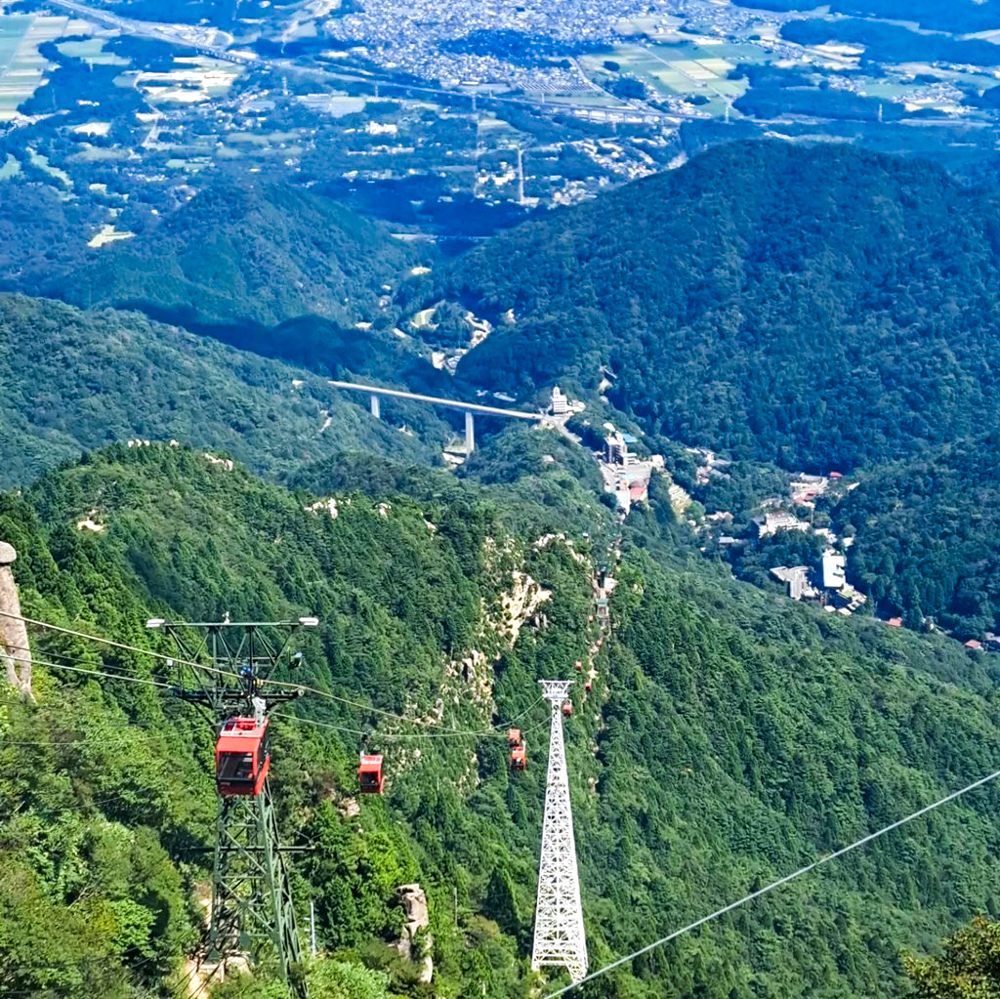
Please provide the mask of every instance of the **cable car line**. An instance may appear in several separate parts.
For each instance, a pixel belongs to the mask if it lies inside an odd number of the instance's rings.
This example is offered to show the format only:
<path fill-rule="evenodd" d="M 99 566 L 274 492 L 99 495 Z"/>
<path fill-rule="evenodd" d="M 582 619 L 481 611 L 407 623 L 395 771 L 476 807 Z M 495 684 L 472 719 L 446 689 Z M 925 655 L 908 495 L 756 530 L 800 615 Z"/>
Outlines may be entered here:
<path fill-rule="evenodd" d="M 46 650 L 44 654 L 48 657 L 54 656 L 76 664 L 81 664 L 92 667 L 98 665 L 110 670 L 117 669 L 125 669 L 126 667 L 112 665 L 102 661 L 96 664 L 92 660 L 79 656 L 75 656 L 50 650 Z M 168 677 L 158 673 L 153 673 L 149 678 L 161 682 L 169 686 L 171 685 Z M 31 653 L 31 648 L 24 646 L 8 645 L 7 648 L 17 651 Z M 31 659 L 31 664 L 46 665 L 45 661 L 33 655 Z M 118 678 L 126 679 L 133 674 L 123 674 Z M 14 662 L 22 662 L 27 661 L 15 657 Z M 57 666 L 61 664 L 51 664 Z"/>
<path fill-rule="evenodd" d="M 357 708 L 367 713 L 389 718 L 419 728 L 423 723 L 416 719 L 408 718 L 402 715 L 333 694 L 322 689 L 300 684 L 288 683 L 274 679 L 261 679 L 262 684 L 279 684 L 286 688 L 316 695 Z M 543 699 L 539 698 L 520 714 L 510 721 L 491 726 L 490 734 L 498 734 L 501 730 L 509 727 L 512 723 L 532 710 Z M 436 734 L 436 738 L 448 735 L 463 736 L 483 734 L 483 733 L 441 728 Z"/>
<path fill-rule="evenodd" d="M 238 674 L 207 665 L 134 646 L 34 619 L 0 610 L 1 616 L 112 647 L 159 659 L 175 665 L 185 665 L 219 675 L 240 679 Z M 275 684 L 304 693 L 309 693 L 357 708 L 371 714 L 376 714 L 413 726 L 420 725 L 417 721 L 395 713 L 333 694 L 322 689 L 301 684 L 287 683 L 271 678 L 262 678 L 260 682 L 264 684 Z M 468 734 L 457 730 L 441 730 L 441 734 Z M 537 705 L 537 701 L 511 721 L 515 721 Z M 510 723 L 494 726 L 498 730 L 508 727 Z"/>
<path fill-rule="evenodd" d="M 221 675 L 239 678 L 237 674 L 204 664 L 183 659 L 98 636 L 88 634 L 61 626 L 0 610 L 0 616 L 9 618 L 47 629 L 123 650 L 133 652 L 162 660 L 174 665 L 184 665 Z"/>
<path fill-rule="evenodd" d="M 651 943 L 592 972 L 576 982 L 545 995 L 541 999 L 554 999 L 574 991 L 587 982 L 602 976 L 642 955 L 660 947 L 742 906 L 847 854 L 956 799 L 997 779 L 1000 775 L 1000 770 L 996 770 L 886 826 L 826 855 L 771 883 Z"/>
<path fill-rule="evenodd" d="M 282 711 L 273 711 L 272 716 L 330 729 L 359 737 L 371 736 L 376 742 L 421 739 L 506 737 L 505 733 L 495 729 L 477 730 L 449 730 L 434 732 L 394 733 L 373 733 L 369 731 L 349 728 L 329 722 L 305 717 Z M 527 733 L 549 724 L 549 719 L 546 719 L 523 731 Z"/>
<path fill-rule="evenodd" d="M 100 676 L 116 680 L 138 683 L 166 689 L 170 689 L 171 685 L 162 681 L 120 674 L 115 674 L 103 671 L 83 668 L 63 663 L 55 663 L 34 658 L 30 659 L 10 657 L 12 662 L 67 670 L 89 675 Z"/>
<path fill-rule="evenodd" d="M 55 663 L 33 657 L 30 661 L 34 665 L 50 668 L 64 669 L 88 675 L 100 676 L 112 679 L 154 686 L 164 689 L 171 689 L 173 685 L 162 680 L 150 679 L 132 676 L 127 674 L 116 674 L 104 671 L 71 666 L 65 663 Z M 448 729 L 431 732 L 380 734 L 378 739 L 395 741 L 406 739 L 460 737 L 497 737 L 507 725 L 499 725 L 487 730 L 456 730 Z M 313 688 L 302 685 L 290 684 L 291 688 L 318 694 L 336 701 L 340 701 L 368 712 L 382 715 L 412 726 L 419 724 L 416 720 L 379 709 Z M 365 732 L 284 712 L 274 712 L 277 716 L 333 729 L 361 737 Z M 113 643 L 108 640 L 75 632 L 69 632 L 78 636 L 140 652 L 147 651 Z M 541 699 L 539 699 L 512 720 L 521 718 L 536 706 Z M 56 627 L 24 617 L 25 621 L 45 627 Z M 16 664 L 29 661 L 15 656 L 11 658 Z M 220 670 L 215 672 L 236 676 Z M 8 744 L 0 742 L 0 748 Z M 150 652 L 149 654 L 159 656 L 159 654 Z M 5 615 L 13 618 L 17 615 Z M 13 647 L 20 650 L 24 647 Z M 81 662 L 86 660 L 75 659 Z M 67 656 L 63 658 L 75 658 Z"/>

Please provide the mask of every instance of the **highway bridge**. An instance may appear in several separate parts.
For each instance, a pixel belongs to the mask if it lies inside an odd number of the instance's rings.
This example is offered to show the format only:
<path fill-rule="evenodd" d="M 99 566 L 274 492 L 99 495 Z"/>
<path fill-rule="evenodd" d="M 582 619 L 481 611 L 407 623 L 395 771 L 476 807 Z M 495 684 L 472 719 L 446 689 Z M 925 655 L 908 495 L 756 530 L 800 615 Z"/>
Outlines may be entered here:
<path fill-rule="evenodd" d="M 338 381 L 330 381 L 329 384 L 338 389 L 363 393 L 369 395 L 372 415 L 380 419 L 380 397 L 400 398 L 463 411 L 465 415 L 465 434 L 466 454 L 471 455 L 475 448 L 475 437 L 474 418 L 475 414 L 540 422 L 546 422 L 551 419 L 546 414 L 515 410 L 437 397 L 397 390 Z"/>

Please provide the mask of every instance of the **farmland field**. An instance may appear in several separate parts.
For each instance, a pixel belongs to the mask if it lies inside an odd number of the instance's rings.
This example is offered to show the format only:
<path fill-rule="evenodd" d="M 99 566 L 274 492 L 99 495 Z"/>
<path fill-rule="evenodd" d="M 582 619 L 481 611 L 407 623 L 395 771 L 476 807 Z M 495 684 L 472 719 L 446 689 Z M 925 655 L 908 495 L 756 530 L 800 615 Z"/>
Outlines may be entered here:
<path fill-rule="evenodd" d="M 703 96 L 710 102 L 703 108 L 710 114 L 724 114 L 727 100 L 731 102 L 746 92 L 747 80 L 728 80 L 729 73 L 740 63 L 765 61 L 766 55 L 763 50 L 749 43 L 731 43 L 716 39 L 700 39 L 655 45 L 623 44 L 606 55 L 586 57 L 580 61 L 590 72 L 601 71 L 605 58 L 621 66 L 621 72 L 637 77 L 655 90 L 667 97 Z"/>
<path fill-rule="evenodd" d="M 69 41 L 57 43 L 57 48 L 60 53 L 69 57 L 80 59 L 90 65 L 117 65 L 124 66 L 129 64 L 129 60 L 110 52 L 104 51 L 105 40 L 100 38 L 90 38 L 80 41 Z"/>
<path fill-rule="evenodd" d="M 90 30 L 86 23 L 63 16 L 0 15 L 0 122 L 8 121 L 15 117 L 18 107 L 31 96 L 42 83 L 49 64 L 38 50 L 43 43 L 54 41 L 70 33 L 84 33 Z"/>

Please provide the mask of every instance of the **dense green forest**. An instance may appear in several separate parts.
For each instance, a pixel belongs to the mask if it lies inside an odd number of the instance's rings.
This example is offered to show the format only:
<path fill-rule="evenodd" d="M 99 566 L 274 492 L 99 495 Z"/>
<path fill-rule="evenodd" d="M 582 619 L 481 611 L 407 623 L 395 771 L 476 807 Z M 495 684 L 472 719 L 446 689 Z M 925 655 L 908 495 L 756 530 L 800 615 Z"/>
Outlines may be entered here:
<path fill-rule="evenodd" d="M 919 34 L 901 26 L 858 18 L 848 18 L 831 21 L 808 19 L 790 21 L 781 27 L 781 37 L 799 45 L 812 46 L 833 42 L 864 46 L 865 57 L 875 63 L 897 63 L 944 62 L 992 67 L 1000 63 L 1000 56 L 995 45 L 984 39 L 956 39 L 946 35 L 929 33 Z"/>
<path fill-rule="evenodd" d="M 346 400 L 319 378 L 284 364 L 226 347 L 205 338 L 153 322 L 139 314 L 103 310 L 81 311 L 57 302 L 0 293 L 0 487 L 29 482 L 41 471 L 86 449 L 132 438 L 179 441 L 229 451 L 255 469 L 279 472 L 353 448 L 431 462 L 432 454 L 419 440 L 394 428 L 413 420 L 427 440 L 441 442 L 449 429 L 428 412 L 397 405 L 384 409 L 385 422 L 374 421 L 357 401 Z"/>
<path fill-rule="evenodd" d="M 868 468 L 838 506 L 820 509 L 840 535 L 856 535 L 847 570 L 882 613 L 902 613 L 915 631 L 933 620 L 964 638 L 1000 626 L 997 423 L 998 198 L 957 185 L 938 169 L 849 149 L 760 144 L 715 149 L 681 169 L 515 229 L 412 281 L 413 251 L 330 201 L 283 187 L 212 188 L 126 243 L 82 255 L 59 244 L 0 248 L 0 287 L 49 292 L 89 307 L 0 293 L 0 538 L 19 550 L 14 570 L 27 616 L 170 654 L 173 647 L 142 626 L 150 616 L 186 619 L 320 617 L 291 679 L 319 690 L 274 718 L 274 786 L 300 917 L 315 903 L 321 958 L 308 968 L 314 999 L 528 999 L 548 991 L 529 963 L 548 726 L 535 681 L 593 665 L 594 690 L 576 686 L 566 728 L 588 946 L 596 968 L 993 770 L 1000 752 L 995 664 L 937 633 L 916 634 L 787 602 L 767 575 L 773 563 L 818 564 L 820 541 L 798 533 L 746 544 L 725 563 L 673 514 L 664 478 L 622 526 L 610 508 L 588 446 L 600 446 L 598 395 L 620 426 L 639 429 L 705 511 L 732 510 L 740 532 L 761 499 L 788 491 L 788 471 Z M 176 999 L 201 936 L 213 830 L 212 727 L 190 707 L 139 680 L 171 681 L 162 662 L 32 626 L 35 704 L 0 683 L 0 994 L 48 999 Z M 980 971 L 994 924 L 974 922 L 934 957 L 940 937 L 981 914 L 1000 916 L 996 788 L 990 786 L 581 989 L 587 999 L 862 997 L 947 996 L 965 957 Z M 551 429 L 477 421 L 482 445 L 455 474 L 433 466 L 451 426 L 424 409 L 386 401 L 381 422 L 328 386 L 326 375 L 359 376 L 454 396 L 501 388 L 532 400 L 557 379 L 591 401 L 570 426 L 586 447 Z M 442 301 L 457 340 L 466 306 L 497 325 L 450 379 L 392 331 L 398 316 Z M 428 893 L 431 985 L 395 949 L 403 919 L 398 887 L 415 881 Z M 0 214 L 0 237 L 37 212 L 42 233 L 88 222 L 71 203 L 40 201 L 22 187 Z M 285 989 L 269 967 L 204 991 L 215 999 L 284 999 Z M 387 795 L 357 802 L 354 770 L 360 746 L 386 753 Z M 610 560 L 613 632 L 597 647 L 591 579 Z M 703 482 L 683 443 L 720 449 L 737 459 Z M 503 731 L 512 717 L 527 731 L 528 771 L 511 773 Z"/>
<path fill-rule="evenodd" d="M 851 15 L 917 23 L 924 29 L 960 34 L 1000 28 L 1000 4 L 995 0 L 954 0 L 945 4 L 938 0 L 831 0 L 828 6 L 831 13 Z M 778 11 L 811 11 L 816 8 L 811 0 L 737 0 L 739 6 Z"/>
<path fill-rule="evenodd" d="M 602 363 L 611 369 L 608 397 L 617 407 L 637 417 L 647 432 L 790 468 L 825 471 L 906 457 L 931 444 L 990 429 L 997 420 L 995 309 L 1000 298 L 998 203 L 994 194 L 961 187 L 932 164 L 881 157 L 855 148 L 758 143 L 716 148 L 675 171 L 631 184 L 600 199 L 514 229 L 472 249 L 424 295 L 430 303 L 444 296 L 462 301 L 500 323 L 492 335 L 462 359 L 457 373 L 487 387 L 522 393 L 560 378 L 596 390 Z"/>
<path fill-rule="evenodd" d="M 274 778 L 285 838 L 310 850 L 293 856 L 297 905 L 315 900 L 323 959 L 311 972 L 318 999 L 485 995 L 523 999 L 537 988 L 527 966 L 545 765 L 545 713 L 536 702 L 537 678 L 572 675 L 572 660 L 592 657 L 598 676 L 593 693 L 573 692 L 577 710 L 566 729 L 589 945 L 595 967 L 989 770 L 1000 752 L 992 677 L 951 643 L 778 603 L 674 545 L 653 545 L 640 526 L 628 529 L 612 607 L 616 634 L 595 652 L 587 539 L 549 537 L 558 519 L 522 530 L 503 508 L 520 482 L 568 495 L 583 491 L 557 446 L 552 464 L 530 458 L 488 488 L 471 467 L 465 483 L 372 461 L 370 496 L 333 462 L 308 473 L 311 492 L 289 492 L 185 448 L 117 446 L 43 475 L 33 487 L 0 497 L 0 536 L 19 550 L 15 568 L 27 616 L 144 645 L 146 618 L 318 614 L 322 628 L 302 641 L 305 663 L 292 678 L 384 711 L 420 717 L 440 698 L 447 704 L 441 728 L 480 731 L 524 712 L 531 763 L 523 775 L 508 772 L 504 739 L 489 735 L 415 740 L 413 725 L 315 695 L 297 704 L 300 720 L 276 718 Z M 36 705 L 5 695 L 0 720 L 0 988 L 45 998 L 164 996 L 200 931 L 197 900 L 208 874 L 197 848 L 211 839 L 210 727 L 191 709 L 151 688 L 46 667 L 59 662 L 149 679 L 163 674 L 145 657 L 34 629 Z M 592 997 L 896 996 L 904 993 L 901 948 L 923 949 L 963 919 L 1000 909 L 994 792 L 987 789 L 724 921 L 587 987 Z M 401 925 L 395 887 L 417 880 L 429 895 L 435 981 L 424 987 L 390 946 Z M 369 731 L 368 744 L 388 754 L 388 794 L 349 818 L 357 737 L 315 723 Z M 540 603 L 512 628 L 502 597 L 524 581 Z M 216 995 L 276 996 L 264 968 L 255 987 L 227 984 Z M 598 506 L 576 524 L 596 535 L 607 528 Z"/>
<path fill-rule="evenodd" d="M 48 283 L 48 292 L 85 308 L 97 305 L 136 308 L 179 325 L 244 322 L 270 327 L 309 312 L 344 323 L 373 319 L 386 283 L 392 288 L 419 259 L 410 246 L 392 239 L 386 230 L 330 200 L 286 184 L 235 184 L 231 179 L 206 188 L 180 208 L 132 239 L 99 248 L 71 274 L 53 273 Z"/>
<path fill-rule="evenodd" d="M 909 626 L 922 628 L 926 618 L 964 638 L 982 638 L 984 632 L 1000 629 L 1000 476 L 994 459 L 1000 446 L 1000 433 L 994 431 L 985 436 L 959 441 L 904 462 L 871 471 L 831 512 L 837 529 L 854 531 L 857 539 L 849 551 L 848 568 L 855 581 L 871 594 L 888 615 L 903 613 Z"/>

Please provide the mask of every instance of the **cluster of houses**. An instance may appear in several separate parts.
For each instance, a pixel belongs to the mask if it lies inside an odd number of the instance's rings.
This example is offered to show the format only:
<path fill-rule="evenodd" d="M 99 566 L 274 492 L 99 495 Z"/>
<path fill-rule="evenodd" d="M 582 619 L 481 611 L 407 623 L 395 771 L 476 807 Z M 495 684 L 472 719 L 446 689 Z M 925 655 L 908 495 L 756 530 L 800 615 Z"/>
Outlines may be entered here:
<path fill-rule="evenodd" d="M 823 539 L 826 545 L 818 571 L 806 565 L 773 567 L 769 570 L 773 577 L 785 584 L 790 598 L 797 601 L 812 601 L 821 604 L 826 611 L 847 616 L 859 609 L 868 598 L 847 582 L 845 570 L 846 558 L 844 552 L 854 542 L 852 537 L 839 538 L 830 528 L 816 528 L 809 522 L 782 508 L 788 501 L 784 499 L 774 498 L 764 502 L 761 515 L 754 520 L 759 538 L 766 538 L 784 531 L 809 532 Z M 789 497 L 794 506 L 815 509 L 816 500 L 842 479 L 841 473 L 833 472 L 828 476 L 802 474 L 790 483 Z M 851 483 L 847 488 L 854 488 L 857 483 Z"/>
<path fill-rule="evenodd" d="M 606 491 L 613 494 L 618 512 L 623 517 L 627 515 L 634 503 L 648 501 L 649 482 L 653 471 L 664 472 L 664 459 L 662 455 L 653 455 L 648 459 L 641 459 L 628 449 L 637 441 L 633 435 L 616 430 L 612 424 L 606 422 L 603 427 L 607 432 L 604 444 L 604 451 L 599 463 Z"/>
<path fill-rule="evenodd" d="M 1000 635 L 987 631 L 982 640 L 970 639 L 964 643 L 965 648 L 975 651 L 986 651 L 996 653 L 1000 653 Z"/>
<path fill-rule="evenodd" d="M 852 614 L 866 602 L 867 597 L 847 582 L 845 571 L 846 556 L 829 548 L 822 557 L 819 573 L 807 566 L 779 566 L 770 569 L 771 576 L 786 584 L 789 597 L 797 601 L 813 601 L 821 604 L 827 612 L 837 612 L 845 616 Z"/>

